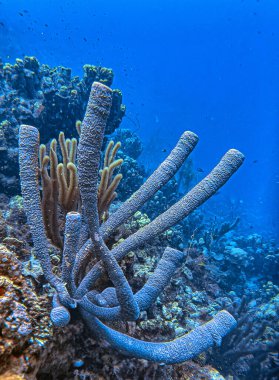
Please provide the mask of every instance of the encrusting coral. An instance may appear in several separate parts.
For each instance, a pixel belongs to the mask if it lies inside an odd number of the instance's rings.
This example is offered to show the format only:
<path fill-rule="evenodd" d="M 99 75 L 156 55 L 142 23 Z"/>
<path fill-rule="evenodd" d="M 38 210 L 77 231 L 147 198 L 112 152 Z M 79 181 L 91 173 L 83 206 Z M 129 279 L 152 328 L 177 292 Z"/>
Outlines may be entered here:
<path fill-rule="evenodd" d="M 28 222 L 33 238 L 35 253 L 41 264 L 46 279 L 55 290 L 51 318 L 55 326 L 65 326 L 70 320 L 70 310 L 75 307 L 96 336 L 106 340 L 114 347 L 132 356 L 158 362 L 170 363 L 178 363 L 192 358 L 215 344 L 220 345 L 222 338 L 236 326 L 236 320 L 226 311 L 221 311 L 209 322 L 170 342 L 162 343 L 147 342 L 132 338 L 103 324 L 101 320 L 109 322 L 135 320 L 139 317 L 140 312 L 148 309 L 163 290 L 185 258 L 185 253 L 167 247 L 154 272 L 140 290 L 134 294 L 118 262 L 128 253 L 149 242 L 187 216 L 217 192 L 243 163 L 244 157 L 239 151 L 233 149 L 228 151 L 214 169 L 184 197 L 155 219 L 115 246 L 109 248 L 109 240 L 115 230 L 131 217 L 137 210 L 173 177 L 198 142 L 198 138 L 193 132 L 184 132 L 177 144 L 168 157 L 135 193 L 104 221 L 100 217 L 98 210 L 98 182 L 100 162 L 100 154 L 104 133 L 112 102 L 112 89 L 95 81 L 92 86 L 86 112 L 81 128 L 81 133 L 77 152 L 78 170 L 78 180 L 81 203 L 81 212 L 68 212 L 66 218 L 62 259 L 61 277 L 53 274 L 49 256 L 49 246 L 42 215 L 40 196 L 37 174 L 37 166 L 39 143 L 39 133 L 36 128 L 23 124 L 20 129 L 19 152 L 21 185 Z M 96 283 L 99 278 L 107 274 L 113 286 L 98 290 Z M 105 167 L 110 165 L 108 152 Z"/>

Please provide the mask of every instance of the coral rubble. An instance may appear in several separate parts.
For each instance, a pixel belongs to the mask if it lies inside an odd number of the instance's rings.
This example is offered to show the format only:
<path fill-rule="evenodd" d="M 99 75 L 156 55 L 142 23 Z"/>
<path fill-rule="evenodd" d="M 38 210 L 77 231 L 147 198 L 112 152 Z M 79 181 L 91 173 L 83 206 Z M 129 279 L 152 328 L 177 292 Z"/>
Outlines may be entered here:
<path fill-rule="evenodd" d="M 241 236 L 241 220 L 235 215 L 229 219 L 209 218 L 202 210 L 196 210 L 182 221 L 180 192 L 188 189 L 194 181 L 193 162 L 188 159 L 182 166 L 181 175 L 170 178 L 179 167 L 165 173 L 169 180 L 155 181 L 158 186 L 151 191 L 152 183 L 147 177 L 146 170 L 137 160 L 142 150 L 142 144 L 134 132 L 118 129 L 109 137 L 122 144 L 115 144 L 118 156 L 112 155 L 113 144 L 100 136 L 98 147 L 87 133 L 99 125 L 90 113 L 83 124 L 77 120 L 82 119 L 93 81 L 98 81 L 93 108 L 100 118 L 105 134 L 111 134 L 119 124 L 124 113 L 120 92 L 106 88 L 112 84 L 113 75 L 111 70 L 85 65 L 83 78 L 71 77 L 71 70 L 62 67 L 54 68 L 39 64 L 35 58 L 28 57 L 13 64 L 0 65 L 0 177 L 1 187 L 0 206 L 0 379 L 61 379 L 65 380 L 80 379 L 200 379 L 274 380 L 278 378 L 278 343 L 279 329 L 277 317 L 279 309 L 278 268 L 279 251 L 275 241 L 255 233 Z M 30 201 L 38 218 L 30 222 L 33 239 L 24 213 L 23 200 L 18 194 L 17 138 L 19 123 L 28 123 L 38 128 L 46 146 L 41 148 L 40 184 Z M 178 361 L 185 360 L 178 349 L 184 337 L 203 330 L 207 338 L 219 343 L 220 334 L 213 332 L 207 336 L 206 323 L 225 307 L 238 322 L 238 326 L 223 338 L 221 347 L 215 345 L 186 363 L 172 365 L 167 352 L 162 363 L 150 362 L 145 359 L 162 361 L 162 353 L 145 354 L 151 347 L 167 348 L 160 341 L 177 342 Z M 63 170 L 69 163 L 74 165 L 76 195 L 69 209 L 65 198 L 70 199 L 67 192 L 57 198 L 55 206 L 56 214 L 48 213 L 42 218 L 40 205 L 54 210 L 53 199 L 48 199 L 48 192 L 43 187 L 43 175 L 53 181 L 51 160 L 56 162 L 69 190 L 70 174 Z M 31 128 L 33 135 L 24 147 L 30 170 L 29 191 L 38 179 L 31 169 L 38 170 L 38 132 Z M 63 148 L 54 155 L 55 142 L 48 141 L 61 129 L 69 136 L 75 136 L 71 141 L 60 136 L 59 141 Z M 55 229 L 60 245 L 50 236 L 44 237 L 51 215 L 56 217 Z M 79 133 L 83 133 L 79 150 L 80 164 L 70 158 L 71 144 L 77 148 Z M 116 201 L 105 203 L 106 199 L 114 198 L 115 189 L 109 166 L 119 180 L 119 167 L 123 180 L 118 183 Z M 146 190 L 143 201 L 137 202 L 142 193 L 135 191 L 139 188 Z M 105 105 L 106 91 L 111 98 L 109 110 Z M 95 231 L 104 243 L 101 247 L 96 239 Z M 127 357 L 128 351 L 139 358 Z M 92 164 L 92 153 L 97 161 Z M 175 210 L 175 219 L 169 210 Z M 198 352 L 202 350 L 197 339 Z M 74 238 L 80 233 L 79 242 Z M 98 102 L 99 94 L 104 98 Z M 38 239 L 41 248 L 38 252 Z"/>

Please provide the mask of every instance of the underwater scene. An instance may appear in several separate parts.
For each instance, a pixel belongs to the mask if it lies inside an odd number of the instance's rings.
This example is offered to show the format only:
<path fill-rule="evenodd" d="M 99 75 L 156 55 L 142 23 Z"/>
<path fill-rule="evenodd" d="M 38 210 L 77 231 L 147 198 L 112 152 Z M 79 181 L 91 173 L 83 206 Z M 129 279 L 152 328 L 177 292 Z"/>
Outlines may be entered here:
<path fill-rule="evenodd" d="M 0 0 L 0 380 L 275 380 L 279 378 L 279 110 L 279 0 Z"/>

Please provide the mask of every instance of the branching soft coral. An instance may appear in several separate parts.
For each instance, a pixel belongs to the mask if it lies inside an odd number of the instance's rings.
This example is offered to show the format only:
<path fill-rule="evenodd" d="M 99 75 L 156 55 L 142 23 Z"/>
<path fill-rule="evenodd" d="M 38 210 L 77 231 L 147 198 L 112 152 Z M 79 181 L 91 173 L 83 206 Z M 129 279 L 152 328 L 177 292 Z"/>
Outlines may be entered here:
<path fill-rule="evenodd" d="M 65 219 L 66 214 L 71 211 L 80 211 L 81 207 L 76 161 L 76 156 L 78 140 L 74 138 L 70 139 L 65 139 L 64 133 L 60 132 L 58 140 L 62 159 L 60 164 L 57 149 L 57 140 L 53 139 L 50 144 L 48 155 L 46 145 L 41 144 L 39 150 L 39 169 L 41 184 L 42 212 L 47 238 L 50 239 L 53 245 L 61 249 L 63 248 L 62 236 L 64 231 Z M 114 145 L 114 141 L 110 141 L 105 151 L 103 167 L 100 171 L 100 181 L 98 187 L 98 208 L 100 223 L 104 221 L 108 218 L 110 205 L 117 196 L 116 189 L 122 178 L 120 173 L 114 176 L 115 169 L 120 167 L 123 161 L 122 159 L 116 159 L 117 152 L 121 145 L 119 142 Z M 81 135 L 81 124 L 77 121 L 76 126 L 78 134 Z"/>

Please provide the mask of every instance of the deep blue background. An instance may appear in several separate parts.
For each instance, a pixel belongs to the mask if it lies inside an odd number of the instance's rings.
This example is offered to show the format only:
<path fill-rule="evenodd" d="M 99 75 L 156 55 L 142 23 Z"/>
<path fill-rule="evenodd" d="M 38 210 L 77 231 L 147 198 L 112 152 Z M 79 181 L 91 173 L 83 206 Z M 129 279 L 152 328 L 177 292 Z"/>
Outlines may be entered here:
<path fill-rule="evenodd" d="M 170 149 L 184 129 L 194 130 L 200 137 L 200 142 L 194 156 L 196 166 L 208 171 L 228 148 L 234 147 L 243 151 L 247 157 L 245 165 L 220 195 L 219 203 L 229 199 L 232 207 L 241 206 L 247 216 L 247 223 L 252 231 L 278 232 L 279 185 L 278 161 L 279 101 L 279 0 L 132 0 L 107 1 L 103 0 L 73 0 L 69 1 L 49 0 L 0 0 L 0 32 L 0 55 L 4 61 L 13 62 L 16 57 L 35 55 L 42 63 L 70 66 L 75 74 L 81 74 L 81 68 L 84 63 L 97 64 L 113 68 L 115 75 L 114 86 L 122 89 L 127 110 L 127 116 L 122 125 L 136 130 L 145 143 L 144 160 L 148 167 L 153 167 L 165 156 L 164 149 Z"/>

